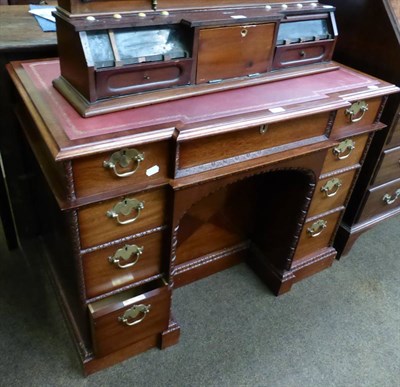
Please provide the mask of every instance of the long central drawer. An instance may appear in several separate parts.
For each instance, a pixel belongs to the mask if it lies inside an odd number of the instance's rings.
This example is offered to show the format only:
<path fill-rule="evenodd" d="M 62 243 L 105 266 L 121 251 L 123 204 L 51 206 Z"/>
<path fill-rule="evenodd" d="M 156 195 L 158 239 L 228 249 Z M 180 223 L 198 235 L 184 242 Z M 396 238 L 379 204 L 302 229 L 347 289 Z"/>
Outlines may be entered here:
<path fill-rule="evenodd" d="M 326 131 L 329 116 L 329 112 L 322 113 L 291 120 L 248 128 L 233 132 L 181 142 L 179 154 L 179 164 L 180 168 L 186 168 L 232 157 L 269 148 L 277 147 L 283 145 L 294 142 L 324 135 Z"/>

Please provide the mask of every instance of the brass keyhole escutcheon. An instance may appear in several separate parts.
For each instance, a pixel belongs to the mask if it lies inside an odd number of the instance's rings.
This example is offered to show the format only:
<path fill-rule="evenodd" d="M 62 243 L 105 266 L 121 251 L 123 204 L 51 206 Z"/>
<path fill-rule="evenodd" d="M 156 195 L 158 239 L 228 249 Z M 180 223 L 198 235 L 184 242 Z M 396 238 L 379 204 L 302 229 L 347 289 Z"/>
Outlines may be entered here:
<path fill-rule="evenodd" d="M 242 37 L 246 37 L 248 33 L 248 30 L 244 28 L 241 30 L 241 35 Z"/>
<path fill-rule="evenodd" d="M 142 322 L 150 311 L 151 307 L 151 305 L 147 305 L 142 304 L 138 305 L 133 305 L 133 307 L 125 311 L 123 315 L 119 317 L 118 316 L 118 321 L 128 326 L 133 326 L 138 324 Z"/>
<path fill-rule="evenodd" d="M 136 221 L 140 216 L 141 212 L 144 208 L 144 202 L 138 200 L 134 198 L 130 199 L 128 198 L 121 201 L 114 205 L 112 209 L 106 212 L 106 216 L 111 219 L 115 218 L 118 224 L 124 225 L 132 223 Z M 133 213 L 133 217 L 128 219 L 124 219 L 131 214 Z"/>
<path fill-rule="evenodd" d="M 357 122 L 360 121 L 368 110 L 368 104 L 364 101 L 359 101 L 352 104 L 351 107 L 345 110 L 345 114 L 348 118 L 351 123 Z"/>
<path fill-rule="evenodd" d="M 323 192 L 328 198 L 331 197 L 335 196 L 338 192 L 339 190 L 342 185 L 342 181 L 341 180 L 337 178 L 333 178 L 327 182 L 326 183 L 322 188 L 321 186 L 321 192 Z"/>
<path fill-rule="evenodd" d="M 348 158 L 352 152 L 355 148 L 355 142 L 351 139 L 347 139 L 343 141 L 336 147 L 332 149 L 333 153 L 337 159 L 342 160 Z"/>
<path fill-rule="evenodd" d="M 259 131 L 261 135 L 265 134 L 268 130 L 268 125 L 264 124 L 262 125 L 260 125 Z"/>
<path fill-rule="evenodd" d="M 400 197 L 400 189 L 397 189 L 393 195 L 387 194 L 384 195 L 382 199 L 388 205 L 394 204 Z"/>
<path fill-rule="evenodd" d="M 123 247 L 119 249 L 115 252 L 113 256 L 108 257 L 108 261 L 113 264 L 117 266 L 118 268 L 123 269 L 129 268 L 135 266 L 139 260 L 139 259 L 143 253 L 144 247 L 140 247 L 135 245 L 130 245 L 128 244 Z"/>
<path fill-rule="evenodd" d="M 302 49 L 299 53 L 300 57 L 305 57 L 305 51 L 303 50 Z"/>
<path fill-rule="evenodd" d="M 121 178 L 127 177 L 133 175 L 138 170 L 140 163 L 144 161 L 144 154 L 135 149 L 131 148 L 131 149 L 126 148 L 112 154 L 109 160 L 105 160 L 103 163 L 104 168 L 113 170 L 115 175 Z M 123 172 L 124 168 L 128 168 L 126 167 L 131 166 L 131 170 Z"/>
<path fill-rule="evenodd" d="M 327 226 L 328 222 L 322 219 L 315 222 L 307 229 L 307 233 L 310 237 L 314 238 L 319 236 L 324 231 Z"/>

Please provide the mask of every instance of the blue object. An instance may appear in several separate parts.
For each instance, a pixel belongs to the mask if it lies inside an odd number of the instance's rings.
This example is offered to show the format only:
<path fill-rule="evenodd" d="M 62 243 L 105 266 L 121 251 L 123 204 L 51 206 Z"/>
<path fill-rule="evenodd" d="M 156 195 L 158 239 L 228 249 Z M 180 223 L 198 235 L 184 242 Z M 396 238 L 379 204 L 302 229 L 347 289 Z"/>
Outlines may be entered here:
<path fill-rule="evenodd" d="M 55 32 L 56 30 L 56 25 L 55 23 L 51 21 L 36 15 L 33 15 L 41 28 L 44 32 Z M 39 9 L 54 8 L 54 6 L 42 5 L 36 5 L 30 4 L 29 7 L 30 10 L 35 9 Z"/>

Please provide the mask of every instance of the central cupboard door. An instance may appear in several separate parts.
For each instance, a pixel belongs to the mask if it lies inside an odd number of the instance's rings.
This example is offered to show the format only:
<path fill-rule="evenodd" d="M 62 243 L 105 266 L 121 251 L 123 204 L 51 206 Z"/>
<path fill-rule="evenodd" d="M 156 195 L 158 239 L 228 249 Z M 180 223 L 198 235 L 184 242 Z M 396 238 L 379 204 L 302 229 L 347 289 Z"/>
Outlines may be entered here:
<path fill-rule="evenodd" d="M 199 30 L 199 41 L 196 83 L 204 83 L 210 81 L 237 77 L 266 72 L 270 69 L 271 65 L 274 46 L 275 28 L 275 23 L 267 23 L 269 24 L 248 25 L 203 29 Z"/>

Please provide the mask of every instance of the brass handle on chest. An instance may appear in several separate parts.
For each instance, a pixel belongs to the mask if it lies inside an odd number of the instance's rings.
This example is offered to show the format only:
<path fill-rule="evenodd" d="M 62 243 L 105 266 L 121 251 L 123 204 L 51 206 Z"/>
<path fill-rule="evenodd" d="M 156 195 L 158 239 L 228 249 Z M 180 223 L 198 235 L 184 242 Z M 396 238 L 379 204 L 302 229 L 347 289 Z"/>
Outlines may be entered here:
<path fill-rule="evenodd" d="M 345 139 L 347 140 L 342 141 L 337 147 L 333 148 L 333 153 L 336 157 L 336 158 L 340 160 L 348 158 L 352 152 L 355 148 L 355 143 L 354 141 L 350 139 Z"/>
<path fill-rule="evenodd" d="M 122 201 L 117 203 L 111 210 L 107 211 L 106 215 L 110 218 L 115 218 L 119 224 L 123 225 L 135 222 L 140 216 L 141 212 L 144 208 L 144 203 L 136 199 L 125 199 Z M 127 219 L 123 218 L 130 215 L 134 210 L 136 214 L 133 218 Z"/>
<path fill-rule="evenodd" d="M 135 149 L 130 149 L 126 148 L 112 154 L 109 160 L 103 162 L 104 168 L 113 170 L 115 175 L 119 177 L 127 177 L 133 175 L 138 169 L 141 162 L 144 161 L 144 155 Z M 127 168 L 132 163 L 132 170 L 125 172 L 120 172 L 117 168 Z"/>
<path fill-rule="evenodd" d="M 385 194 L 383 197 L 383 201 L 388 205 L 395 203 L 400 196 L 400 189 L 397 189 L 394 194 L 394 195 Z"/>
<path fill-rule="evenodd" d="M 140 257 L 143 253 L 144 247 L 140 247 L 135 245 L 130 245 L 126 244 L 123 248 L 118 249 L 114 254 L 114 255 L 109 257 L 108 259 L 110 263 L 114 264 L 120 268 L 123 269 L 129 268 L 135 265 L 138 261 Z M 135 255 L 135 259 L 130 262 L 129 261 L 133 255 Z M 124 264 L 123 262 L 129 262 Z"/>
<path fill-rule="evenodd" d="M 307 233 L 309 236 L 314 238 L 315 237 L 319 236 L 324 230 L 327 226 L 327 221 L 323 220 L 319 220 L 314 223 L 307 229 Z"/>
<path fill-rule="evenodd" d="M 125 311 L 123 315 L 119 317 L 118 318 L 119 321 L 128 326 L 131 326 L 136 325 L 143 321 L 149 312 L 150 310 L 151 305 L 147 305 L 142 304 L 138 305 L 135 305 L 131 308 Z M 139 319 L 135 319 L 139 316 L 141 316 Z"/>
<path fill-rule="evenodd" d="M 353 103 L 350 108 L 346 109 L 345 113 L 348 117 L 350 121 L 352 123 L 360 121 L 368 110 L 368 104 L 364 101 L 358 101 L 360 102 Z"/>
<path fill-rule="evenodd" d="M 321 186 L 321 192 L 323 192 L 326 196 L 327 197 L 332 197 L 336 195 L 342 185 L 342 181 L 341 180 L 337 178 L 333 178 L 327 182 L 326 183 L 322 188 Z"/>

